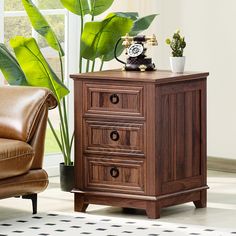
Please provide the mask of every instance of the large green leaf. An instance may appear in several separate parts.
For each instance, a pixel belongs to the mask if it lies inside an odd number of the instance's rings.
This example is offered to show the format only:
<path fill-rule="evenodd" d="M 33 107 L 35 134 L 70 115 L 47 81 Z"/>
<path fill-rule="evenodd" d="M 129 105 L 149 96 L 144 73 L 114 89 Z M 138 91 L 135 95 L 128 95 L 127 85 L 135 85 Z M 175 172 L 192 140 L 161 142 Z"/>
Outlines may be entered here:
<path fill-rule="evenodd" d="M 130 31 L 133 25 L 133 21 L 129 18 L 119 16 L 114 13 L 110 13 L 103 21 L 95 22 L 86 22 L 83 33 L 81 39 L 81 54 L 84 58 L 92 60 L 99 57 L 104 57 L 112 51 L 114 50 L 114 46 L 119 38 L 123 35 Z"/>
<path fill-rule="evenodd" d="M 129 18 L 133 20 L 134 21 L 136 21 L 137 20 L 139 16 L 138 12 L 116 12 L 115 14 L 119 16 Z M 107 54 L 102 56 L 101 59 L 101 60 L 105 61 L 109 61 L 115 58 L 114 54 L 115 44 L 112 51 L 111 49 Z M 117 47 L 116 54 L 117 57 L 119 57 L 122 53 L 124 50 L 124 46 L 122 46 L 122 42 L 121 40 Z M 127 31 L 126 33 L 128 33 Z M 123 36 L 122 34 L 121 36 Z"/>
<path fill-rule="evenodd" d="M 133 35 L 137 35 L 148 28 L 151 24 L 155 18 L 158 14 L 151 14 L 153 15 L 149 15 L 138 19 L 134 22 L 134 25 L 130 33 L 130 35 L 135 36 Z"/>
<path fill-rule="evenodd" d="M 64 7 L 70 11 L 75 14 L 84 16 L 85 15 L 90 13 L 89 4 L 88 5 L 88 0 L 60 0 Z"/>
<path fill-rule="evenodd" d="M 115 0 L 60 0 L 64 7 L 70 11 L 75 14 L 85 16 L 83 15 L 89 14 L 95 16 L 99 15 L 104 12 L 111 6 L 114 1 Z"/>
<path fill-rule="evenodd" d="M 11 86 L 12 85 L 28 85 L 27 81 L 23 72 L 21 69 L 19 64 L 15 58 L 5 46 L 4 44 L 0 43 L 0 69 L 2 72 L 5 78 Z"/>
<path fill-rule="evenodd" d="M 35 30 L 46 39 L 47 42 L 51 47 L 59 52 L 61 56 L 64 56 L 64 53 L 62 48 L 60 44 L 58 39 L 57 39 L 56 35 L 50 26 L 45 18 L 40 12 L 37 7 L 33 4 L 31 0 L 22 0 L 22 2 L 26 11 L 28 15 L 32 25 Z"/>
<path fill-rule="evenodd" d="M 113 4 L 114 0 L 89 0 L 90 2 L 91 10 L 90 14 L 95 16 L 99 15 L 104 12 Z"/>
<path fill-rule="evenodd" d="M 109 61 L 114 59 L 115 57 L 114 51 L 115 49 L 115 45 L 113 45 L 113 46 L 109 52 L 105 55 L 101 56 L 100 59 L 104 61 Z M 122 44 L 122 41 L 120 41 L 117 47 L 116 52 L 116 56 L 119 57 L 121 55 L 125 48 L 124 47 Z"/>
<path fill-rule="evenodd" d="M 134 36 L 139 34 L 143 31 L 147 29 L 151 24 L 157 15 L 158 14 L 149 15 L 138 19 L 138 14 L 134 12 L 117 12 L 116 14 L 120 16 L 128 17 L 135 21 L 133 27 L 129 33 L 129 35 Z M 115 45 L 114 43 L 113 49 L 102 58 L 101 59 L 105 61 L 109 61 L 113 59 L 114 59 L 114 49 Z M 124 47 L 123 47 L 121 42 L 120 42 L 117 48 L 116 56 L 120 56 L 123 51 L 124 51 Z"/>
<path fill-rule="evenodd" d="M 132 19 L 133 21 L 137 20 L 139 16 L 138 12 L 115 12 L 115 14 L 122 17 L 126 17 Z"/>
<path fill-rule="evenodd" d="M 14 51 L 20 65 L 25 75 L 28 82 L 30 86 L 44 87 L 48 88 L 54 93 L 58 100 L 59 100 L 69 93 L 69 91 L 52 70 L 43 56 L 39 48 L 35 39 L 33 38 L 25 38 L 21 36 L 16 36 L 15 38 L 11 39 L 10 43 Z"/>

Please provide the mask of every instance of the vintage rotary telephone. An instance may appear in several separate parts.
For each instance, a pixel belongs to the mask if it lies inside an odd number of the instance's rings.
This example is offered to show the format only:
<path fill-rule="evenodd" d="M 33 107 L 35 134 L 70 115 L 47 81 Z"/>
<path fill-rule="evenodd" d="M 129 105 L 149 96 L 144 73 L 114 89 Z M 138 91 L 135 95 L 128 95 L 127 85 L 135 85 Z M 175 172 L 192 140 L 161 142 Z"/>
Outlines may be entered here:
<path fill-rule="evenodd" d="M 149 37 L 142 35 L 133 36 L 133 37 L 126 34 L 126 36 L 121 37 L 117 42 L 115 48 L 114 53 L 116 60 L 125 65 L 122 70 L 131 71 L 151 71 L 155 70 L 155 64 L 153 63 L 151 58 L 147 58 L 145 54 L 147 50 L 144 46 L 145 43 L 150 44 L 148 45 L 156 46 L 158 45 L 157 40 L 155 35 L 153 35 Z M 128 55 L 127 61 L 126 63 L 117 58 L 117 48 L 121 40 L 123 40 L 122 46 L 123 45 L 126 49 L 126 55 Z"/>

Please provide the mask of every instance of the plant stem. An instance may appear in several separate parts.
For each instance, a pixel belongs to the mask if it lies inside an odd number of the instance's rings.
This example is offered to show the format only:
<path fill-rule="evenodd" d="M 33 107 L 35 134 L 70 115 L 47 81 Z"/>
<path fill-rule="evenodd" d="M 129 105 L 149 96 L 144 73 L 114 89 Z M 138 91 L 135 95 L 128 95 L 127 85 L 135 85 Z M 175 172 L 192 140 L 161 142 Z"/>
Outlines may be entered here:
<path fill-rule="evenodd" d="M 59 147 L 62 152 L 63 152 L 63 149 L 60 141 L 52 124 L 49 118 L 48 117 L 48 122 L 51 130 L 54 136 Z"/>
<path fill-rule="evenodd" d="M 102 71 L 104 63 L 104 61 L 102 57 L 101 62 L 100 69 L 98 70 Z"/>
<path fill-rule="evenodd" d="M 62 57 L 60 53 L 59 54 L 60 65 L 61 73 L 61 80 L 63 84 L 64 82 L 64 73 L 63 66 Z"/>
<path fill-rule="evenodd" d="M 82 47 L 81 38 L 83 33 L 84 21 L 84 14 L 82 10 L 82 7 L 81 0 L 79 0 L 79 3 L 81 11 L 81 19 L 80 17 L 81 21 L 81 28 L 80 43 L 80 51 L 79 55 L 80 53 L 79 58 L 80 58 L 79 61 L 79 73 L 82 73 L 82 66 L 83 60 L 81 54 L 81 45 Z"/>
<path fill-rule="evenodd" d="M 64 120 L 66 132 L 66 139 L 69 143 L 69 133 L 68 120 L 68 116 L 66 106 L 66 101 L 65 97 L 63 97 L 62 102 L 63 111 L 64 115 Z"/>
<path fill-rule="evenodd" d="M 94 13 L 96 1 L 93 2 L 92 11 L 91 9 L 92 13 L 92 16 L 91 21 L 94 21 Z"/>
<path fill-rule="evenodd" d="M 66 156 L 67 156 L 65 149 L 65 144 L 62 131 L 62 126 L 60 123 L 60 132 L 61 144 L 64 158 L 64 162 L 66 166 L 67 160 Z"/>
<path fill-rule="evenodd" d="M 90 61 L 91 60 L 87 59 L 86 72 L 89 72 L 90 62 Z"/>
<path fill-rule="evenodd" d="M 81 30 L 80 45 L 80 51 L 79 55 L 80 53 L 79 58 L 80 58 L 79 61 L 79 73 L 82 73 L 82 66 L 83 60 L 81 54 L 81 45 L 82 47 L 81 39 L 83 31 L 83 17 L 81 14 Z"/>
<path fill-rule="evenodd" d="M 91 72 L 94 72 L 95 66 L 95 64 L 96 60 L 94 58 L 93 62 Z"/>
<path fill-rule="evenodd" d="M 66 107 L 66 100 L 64 96 L 62 99 L 62 103 L 63 111 L 64 119 L 61 120 L 61 123 L 63 120 L 65 124 L 64 124 L 65 126 L 66 136 L 64 140 L 65 140 L 66 143 L 66 139 L 69 143 L 69 134 L 68 121 L 68 117 Z M 61 74 L 61 78 L 63 84 L 64 82 L 64 74 L 63 63 L 61 54 L 59 53 L 60 64 Z M 67 154 L 68 156 L 68 153 Z"/>
<path fill-rule="evenodd" d="M 74 131 L 73 134 L 71 138 L 70 145 L 70 149 L 69 150 L 71 155 L 71 151 L 74 139 L 75 133 Z M 71 163 L 69 165 L 73 163 L 71 161 Z"/>
<path fill-rule="evenodd" d="M 59 102 L 58 106 L 60 119 L 61 127 L 61 131 L 63 132 L 61 132 L 65 142 L 64 141 L 65 146 L 65 150 L 66 148 L 65 153 L 67 154 L 67 158 L 69 159 L 70 162 L 70 156 L 68 156 L 69 150 L 69 137 L 67 137 L 67 133 L 65 125 L 65 123 L 61 107 L 61 105 Z M 66 163 L 66 160 L 65 161 Z"/>
<path fill-rule="evenodd" d="M 92 10 L 90 11 L 92 11 L 92 15 L 91 20 L 93 23 L 94 19 L 94 10 L 96 1 L 93 2 Z M 90 61 L 91 60 L 87 59 L 86 70 L 86 72 L 89 72 L 90 66 Z M 92 72 L 94 69 L 94 60 L 93 62 L 93 66 L 91 70 Z M 82 36 L 82 31 L 81 34 Z"/>
<path fill-rule="evenodd" d="M 62 104 L 63 112 L 62 116 L 65 116 L 61 119 L 62 127 L 64 126 L 65 130 L 65 135 L 67 135 L 63 137 L 63 135 L 61 138 L 62 144 L 64 143 L 63 147 L 65 147 L 69 146 L 69 135 L 68 120 L 68 116 L 66 106 L 66 100 L 64 96 L 62 99 Z M 64 76 L 63 63 L 61 54 L 59 53 L 60 64 L 61 72 L 61 79 L 64 84 Z M 70 157 L 69 148 L 66 148 L 66 153 L 68 158 Z"/>

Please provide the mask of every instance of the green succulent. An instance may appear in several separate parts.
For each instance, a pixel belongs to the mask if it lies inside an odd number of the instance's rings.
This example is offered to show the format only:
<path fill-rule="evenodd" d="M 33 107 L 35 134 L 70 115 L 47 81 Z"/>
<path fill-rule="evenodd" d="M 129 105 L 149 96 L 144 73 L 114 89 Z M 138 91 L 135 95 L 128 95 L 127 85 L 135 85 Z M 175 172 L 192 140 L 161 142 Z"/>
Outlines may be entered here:
<path fill-rule="evenodd" d="M 166 44 L 169 45 L 172 50 L 172 56 L 175 57 L 182 57 L 183 55 L 184 47 L 185 49 L 186 45 L 185 38 L 180 35 L 180 31 L 178 30 L 173 34 L 172 39 L 172 40 L 169 38 L 166 39 Z"/>

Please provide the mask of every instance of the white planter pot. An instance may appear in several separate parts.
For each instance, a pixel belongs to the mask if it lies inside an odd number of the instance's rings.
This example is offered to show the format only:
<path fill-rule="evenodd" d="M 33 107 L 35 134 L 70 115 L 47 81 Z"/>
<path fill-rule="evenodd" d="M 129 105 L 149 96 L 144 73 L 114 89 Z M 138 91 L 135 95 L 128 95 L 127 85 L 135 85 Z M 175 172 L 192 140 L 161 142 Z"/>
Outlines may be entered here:
<path fill-rule="evenodd" d="M 185 62 L 185 56 L 181 57 L 170 57 L 170 61 L 171 69 L 173 73 L 182 73 L 184 72 Z"/>

